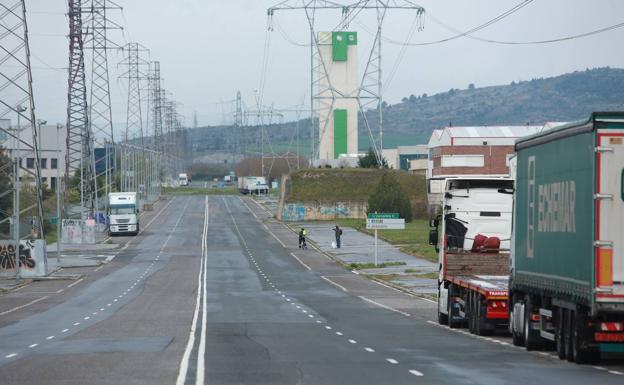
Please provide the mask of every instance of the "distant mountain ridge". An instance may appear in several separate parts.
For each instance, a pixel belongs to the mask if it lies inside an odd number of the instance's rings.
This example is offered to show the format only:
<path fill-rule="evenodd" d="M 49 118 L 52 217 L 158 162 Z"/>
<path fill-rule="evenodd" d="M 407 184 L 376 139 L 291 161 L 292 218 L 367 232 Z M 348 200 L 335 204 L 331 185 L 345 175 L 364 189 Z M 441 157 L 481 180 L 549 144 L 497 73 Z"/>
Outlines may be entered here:
<path fill-rule="evenodd" d="M 541 124 L 547 121 L 570 121 L 585 118 L 593 111 L 624 110 L 624 69 L 616 69 L 607 67 L 574 72 L 554 77 L 534 79 L 527 81 L 513 82 L 509 85 L 494 86 L 479 88 L 470 85 L 466 90 L 452 89 L 447 92 L 429 96 L 412 96 L 404 98 L 402 102 L 384 108 L 384 137 L 396 135 L 400 137 L 408 134 L 418 136 L 420 143 L 426 143 L 433 129 L 443 127 L 450 124 L 457 126 L 474 125 L 510 125 Z"/>
<path fill-rule="evenodd" d="M 390 105 L 384 104 L 384 148 L 423 143 L 427 143 L 432 131 L 450 124 L 459 126 L 543 124 L 548 121 L 569 121 L 587 118 L 592 111 L 624 110 L 624 69 L 604 67 L 574 72 L 554 77 L 515 82 L 508 85 L 481 87 L 470 85 L 465 89 L 455 89 L 433 95 L 407 96 L 401 102 Z M 294 130 L 298 128 L 302 142 L 301 153 L 307 155 L 309 150 L 310 124 L 309 119 L 272 125 L 267 130 L 276 148 L 287 148 L 283 145 L 291 141 Z M 196 128 L 194 139 L 204 149 L 227 149 L 225 137 L 232 133 L 230 126 Z M 247 126 L 243 131 L 246 138 L 245 145 L 259 147 L 259 129 Z M 364 151 L 369 145 L 368 134 L 360 123 L 359 148 Z M 373 132 L 377 133 L 376 120 L 370 115 Z"/>

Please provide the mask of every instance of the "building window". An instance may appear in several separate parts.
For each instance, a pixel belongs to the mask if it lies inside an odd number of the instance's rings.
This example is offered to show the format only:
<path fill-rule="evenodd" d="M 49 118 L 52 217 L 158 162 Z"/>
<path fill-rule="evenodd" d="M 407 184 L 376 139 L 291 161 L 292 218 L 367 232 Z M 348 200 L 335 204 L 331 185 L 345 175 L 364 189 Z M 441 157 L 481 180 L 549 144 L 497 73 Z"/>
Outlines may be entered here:
<path fill-rule="evenodd" d="M 42 177 L 41 180 L 42 183 L 47 185 L 47 177 Z"/>
<path fill-rule="evenodd" d="M 34 167 L 34 158 L 27 158 L 26 161 L 26 167 L 29 169 L 33 169 Z"/>
<path fill-rule="evenodd" d="M 441 167 L 484 167 L 485 162 L 484 155 L 443 155 L 441 158 Z"/>
<path fill-rule="evenodd" d="M 55 177 L 51 177 L 50 179 L 51 183 L 50 185 L 51 189 L 56 190 L 57 186 L 57 178 Z"/>
<path fill-rule="evenodd" d="M 56 158 L 51 158 L 51 169 L 57 169 L 58 167 L 58 159 Z"/>
<path fill-rule="evenodd" d="M 47 169 L 47 158 L 40 158 L 40 162 L 42 170 L 43 169 Z"/>

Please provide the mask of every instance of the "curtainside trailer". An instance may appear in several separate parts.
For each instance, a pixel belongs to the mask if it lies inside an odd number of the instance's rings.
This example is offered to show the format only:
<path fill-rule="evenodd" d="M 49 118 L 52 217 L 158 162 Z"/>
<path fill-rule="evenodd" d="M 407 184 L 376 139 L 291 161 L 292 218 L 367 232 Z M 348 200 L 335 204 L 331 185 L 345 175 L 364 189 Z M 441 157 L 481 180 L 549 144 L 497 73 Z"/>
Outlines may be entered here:
<path fill-rule="evenodd" d="M 516 141 L 517 162 L 512 243 L 512 272 L 510 276 L 510 330 L 515 345 L 523 345 L 530 350 L 553 346 L 560 358 L 579 363 L 587 363 L 599 360 L 602 353 L 624 351 L 624 112 L 592 113 L 589 119 L 560 126 Z"/>

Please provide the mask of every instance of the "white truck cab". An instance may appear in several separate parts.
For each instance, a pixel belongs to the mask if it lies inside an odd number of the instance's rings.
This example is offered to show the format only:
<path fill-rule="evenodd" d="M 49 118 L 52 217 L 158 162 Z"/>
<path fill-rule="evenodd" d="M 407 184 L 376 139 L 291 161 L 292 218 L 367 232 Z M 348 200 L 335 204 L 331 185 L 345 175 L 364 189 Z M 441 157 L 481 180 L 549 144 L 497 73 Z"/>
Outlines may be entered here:
<path fill-rule="evenodd" d="M 108 208 L 109 226 L 109 235 L 118 234 L 132 234 L 137 235 L 139 231 L 139 204 L 136 192 L 120 192 L 116 193 L 109 193 L 109 204 Z"/>

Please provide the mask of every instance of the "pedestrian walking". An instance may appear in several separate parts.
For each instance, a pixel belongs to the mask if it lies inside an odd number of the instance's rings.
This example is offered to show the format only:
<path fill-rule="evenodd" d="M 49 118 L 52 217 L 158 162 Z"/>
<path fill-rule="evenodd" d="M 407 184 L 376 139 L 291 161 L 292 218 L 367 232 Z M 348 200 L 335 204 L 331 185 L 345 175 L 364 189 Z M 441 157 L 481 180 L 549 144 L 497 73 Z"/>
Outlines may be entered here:
<path fill-rule="evenodd" d="M 299 248 L 302 249 L 307 249 L 306 238 L 307 234 L 307 230 L 306 230 L 303 228 L 301 228 L 299 232 Z"/>
<path fill-rule="evenodd" d="M 334 229 L 333 229 L 335 233 L 336 247 L 336 248 L 340 248 L 341 246 L 341 242 L 342 228 L 341 230 L 337 224 Z"/>

